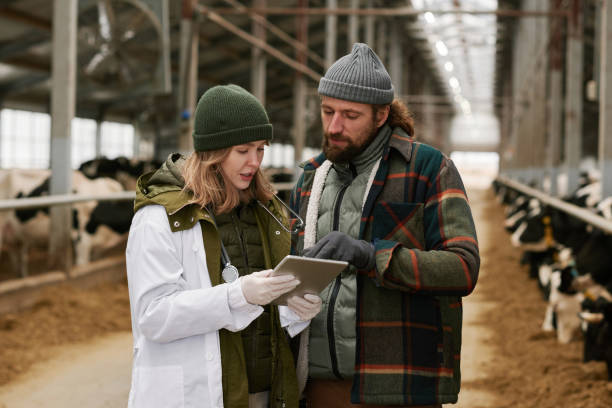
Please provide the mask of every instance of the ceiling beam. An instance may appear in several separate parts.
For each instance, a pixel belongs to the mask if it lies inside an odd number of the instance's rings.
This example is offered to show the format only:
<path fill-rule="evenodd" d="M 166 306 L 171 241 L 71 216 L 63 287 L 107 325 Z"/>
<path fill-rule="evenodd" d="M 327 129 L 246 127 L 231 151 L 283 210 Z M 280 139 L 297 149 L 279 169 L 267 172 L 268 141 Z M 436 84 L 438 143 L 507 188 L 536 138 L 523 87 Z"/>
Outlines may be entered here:
<path fill-rule="evenodd" d="M 323 68 L 326 67 L 325 61 L 317 54 L 311 50 L 305 45 L 289 35 L 280 28 L 268 21 L 265 17 L 253 12 L 249 12 L 244 5 L 243 5 L 236 0 L 223 0 L 238 10 L 241 10 L 248 14 L 252 20 L 262 25 L 281 40 L 294 47 L 295 50 L 305 53 L 311 60 Z"/>
<path fill-rule="evenodd" d="M 37 32 L 32 32 L 10 41 L 4 45 L 0 46 L 0 61 L 18 55 L 22 54 L 30 48 L 43 43 L 47 43 L 51 40 L 48 35 Z"/>
<path fill-rule="evenodd" d="M 52 25 L 50 20 L 39 18 L 10 7 L 2 7 L 0 10 L 0 17 L 7 19 L 11 21 L 21 23 L 30 27 L 45 31 L 50 33 Z"/>
<path fill-rule="evenodd" d="M 291 67 L 295 70 L 304 74 L 314 80 L 318 82 L 321 76 L 321 75 L 310 68 L 306 65 L 296 61 L 260 39 L 250 34 L 206 7 L 200 5 L 197 6 L 197 10 L 207 17 L 211 21 L 231 32 L 246 41 L 252 45 L 261 49 L 273 57 Z"/>
<path fill-rule="evenodd" d="M 0 86 L 0 95 L 2 95 L 2 100 L 8 94 L 15 93 L 19 93 L 43 82 L 50 79 L 50 75 L 40 74 L 33 74 L 35 75 L 30 75 L 11 80 L 9 83 Z"/>
<path fill-rule="evenodd" d="M 33 61 L 33 60 L 20 57 L 13 57 L 2 61 L 3 64 L 10 65 L 19 68 L 27 69 L 31 71 L 43 73 L 50 74 L 51 68 L 49 63 L 45 63 Z"/>
<path fill-rule="evenodd" d="M 569 14 L 567 10 L 536 11 L 524 10 L 503 9 L 481 10 L 459 9 L 446 10 L 436 9 L 416 9 L 412 7 L 382 8 L 301 8 L 296 7 L 292 8 L 273 7 L 257 8 L 250 8 L 246 7 L 242 9 L 199 6 L 203 12 L 213 12 L 219 14 L 238 14 L 253 13 L 265 15 L 341 15 L 345 16 L 352 15 L 371 16 L 390 17 L 413 16 L 419 15 L 428 12 L 435 14 L 460 14 L 483 15 L 494 15 L 502 17 L 555 17 L 568 18 Z"/>

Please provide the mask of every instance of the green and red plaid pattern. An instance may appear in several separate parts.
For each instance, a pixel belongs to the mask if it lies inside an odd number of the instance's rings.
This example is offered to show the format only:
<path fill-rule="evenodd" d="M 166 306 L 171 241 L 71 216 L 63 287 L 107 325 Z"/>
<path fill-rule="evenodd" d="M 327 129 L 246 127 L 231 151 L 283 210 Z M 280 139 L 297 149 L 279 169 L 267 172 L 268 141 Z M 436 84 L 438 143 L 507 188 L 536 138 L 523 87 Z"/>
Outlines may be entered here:
<path fill-rule="evenodd" d="M 462 311 L 461 297 L 472 293 L 478 277 L 479 257 L 475 228 L 462 181 L 452 161 L 431 146 L 412 141 L 402 129 L 394 129 L 366 201 L 361 219 L 360 238 L 374 243 L 376 251 L 376 270 L 358 272 L 355 373 L 351 399 L 353 403 L 396 405 L 424 405 L 456 402 L 460 386 L 460 362 Z M 303 164 L 304 170 L 292 194 L 291 206 L 305 217 L 316 168 L 325 161 L 325 155 L 321 155 Z M 299 254 L 303 248 L 303 234 L 294 238 L 292 251 Z"/>

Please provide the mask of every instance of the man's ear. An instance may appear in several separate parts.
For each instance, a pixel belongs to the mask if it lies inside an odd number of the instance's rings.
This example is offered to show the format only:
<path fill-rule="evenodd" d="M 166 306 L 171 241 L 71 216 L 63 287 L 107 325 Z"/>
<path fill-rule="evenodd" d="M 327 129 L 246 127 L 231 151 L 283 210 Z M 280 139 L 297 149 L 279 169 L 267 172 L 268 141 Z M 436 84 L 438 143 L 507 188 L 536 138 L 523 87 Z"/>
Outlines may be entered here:
<path fill-rule="evenodd" d="M 389 115 L 390 109 L 390 105 L 387 105 L 383 107 L 385 108 L 378 109 L 376 112 L 376 127 L 379 128 L 385 123 Z"/>

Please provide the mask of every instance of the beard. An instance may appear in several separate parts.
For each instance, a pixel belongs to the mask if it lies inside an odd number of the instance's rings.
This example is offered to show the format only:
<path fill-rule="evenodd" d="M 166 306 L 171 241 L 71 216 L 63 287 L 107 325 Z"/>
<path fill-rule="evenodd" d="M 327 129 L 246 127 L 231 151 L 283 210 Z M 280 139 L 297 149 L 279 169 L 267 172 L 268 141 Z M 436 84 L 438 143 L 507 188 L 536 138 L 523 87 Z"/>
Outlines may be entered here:
<path fill-rule="evenodd" d="M 327 159 L 334 163 L 340 163 L 349 162 L 363 152 L 376 136 L 378 132 L 376 125 L 373 120 L 371 125 L 357 135 L 356 140 L 352 140 L 346 137 L 341 134 L 324 132 L 322 149 Z M 343 141 L 347 143 L 346 146 L 341 148 L 330 143 L 330 137 L 337 141 Z"/>

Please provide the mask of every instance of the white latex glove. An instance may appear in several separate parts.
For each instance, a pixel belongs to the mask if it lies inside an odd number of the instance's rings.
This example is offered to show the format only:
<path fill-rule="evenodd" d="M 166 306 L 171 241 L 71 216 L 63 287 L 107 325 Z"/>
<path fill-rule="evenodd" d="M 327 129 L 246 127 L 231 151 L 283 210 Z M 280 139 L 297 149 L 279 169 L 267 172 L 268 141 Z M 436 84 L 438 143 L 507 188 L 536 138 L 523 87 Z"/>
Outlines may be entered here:
<path fill-rule="evenodd" d="M 283 294 L 288 292 L 295 288 L 300 282 L 294 276 L 289 274 L 276 276 L 270 276 L 272 270 L 262 270 L 264 271 L 255 272 L 240 278 L 241 288 L 246 301 L 252 304 L 265 305 L 269 303 Z"/>
<path fill-rule="evenodd" d="M 287 299 L 287 306 L 295 313 L 299 316 L 302 321 L 310 320 L 316 316 L 321 310 L 322 301 L 320 297 L 316 295 L 310 294 L 305 294 L 303 298 L 298 296 L 293 296 Z"/>

